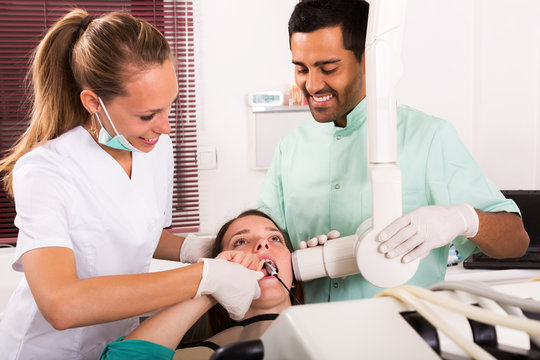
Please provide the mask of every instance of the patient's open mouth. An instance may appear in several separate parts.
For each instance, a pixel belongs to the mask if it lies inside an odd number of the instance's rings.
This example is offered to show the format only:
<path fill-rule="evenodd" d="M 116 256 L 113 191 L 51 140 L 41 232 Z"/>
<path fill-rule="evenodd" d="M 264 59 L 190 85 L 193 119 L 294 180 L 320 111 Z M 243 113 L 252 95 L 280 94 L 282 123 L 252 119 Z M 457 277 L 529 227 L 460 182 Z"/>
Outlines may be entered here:
<path fill-rule="evenodd" d="M 273 260 L 266 258 L 267 259 L 262 259 L 264 262 L 264 267 L 267 272 L 268 276 L 275 276 L 275 277 L 283 286 L 286 290 L 297 303 L 297 304 L 301 304 L 299 300 L 297 298 L 291 291 L 287 286 L 278 276 L 278 271 L 277 266 L 274 262 Z"/>
<path fill-rule="evenodd" d="M 278 270 L 277 266 L 272 259 L 264 259 L 264 266 L 269 276 L 274 276 L 278 274 Z"/>

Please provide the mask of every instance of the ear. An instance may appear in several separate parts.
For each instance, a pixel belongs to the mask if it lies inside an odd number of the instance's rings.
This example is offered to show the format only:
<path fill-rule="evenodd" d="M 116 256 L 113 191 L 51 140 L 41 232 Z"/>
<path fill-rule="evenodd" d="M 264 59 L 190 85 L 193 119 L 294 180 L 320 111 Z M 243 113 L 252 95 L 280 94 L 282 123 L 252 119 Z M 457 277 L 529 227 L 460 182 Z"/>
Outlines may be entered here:
<path fill-rule="evenodd" d="M 361 63 L 360 61 L 361 71 L 364 78 L 366 73 L 365 64 L 366 64 L 365 57 L 365 50 L 363 54 L 362 53 Z"/>
<path fill-rule="evenodd" d="M 80 93 L 80 97 L 82 104 L 90 114 L 93 114 L 97 112 L 100 106 L 97 93 L 96 95 L 92 90 L 84 90 Z"/>

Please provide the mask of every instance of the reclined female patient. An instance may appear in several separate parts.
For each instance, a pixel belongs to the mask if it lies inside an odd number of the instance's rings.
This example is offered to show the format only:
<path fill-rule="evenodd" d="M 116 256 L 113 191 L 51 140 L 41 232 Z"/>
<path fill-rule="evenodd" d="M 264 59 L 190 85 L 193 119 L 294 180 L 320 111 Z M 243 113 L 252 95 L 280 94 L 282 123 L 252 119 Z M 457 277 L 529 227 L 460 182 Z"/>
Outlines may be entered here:
<path fill-rule="evenodd" d="M 279 277 L 287 287 L 291 288 L 293 281 L 290 250 L 283 235 L 274 222 L 265 214 L 257 210 L 248 210 L 223 225 L 216 237 L 213 254 L 224 261 L 232 261 L 254 270 L 262 271 L 265 275 L 259 282 L 261 296 L 252 302 L 251 306 L 242 321 L 236 322 L 229 318 L 226 311 L 218 304 L 212 308 L 217 302 L 210 296 L 202 296 L 163 309 L 145 321 L 141 325 L 128 335 L 108 344 L 101 355 L 101 359 L 174 359 L 209 359 L 216 348 L 235 342 L 258 339 L 282 311 L 291 305 L 290 295 L 275 277 L 268 274 L 263 265 L 265 261 L 271 260 L 278 270 Z M 210 326 L 214 335 L 197 346 L 174 351 L 182 338 L 192 325 L 209 309 Z"/>

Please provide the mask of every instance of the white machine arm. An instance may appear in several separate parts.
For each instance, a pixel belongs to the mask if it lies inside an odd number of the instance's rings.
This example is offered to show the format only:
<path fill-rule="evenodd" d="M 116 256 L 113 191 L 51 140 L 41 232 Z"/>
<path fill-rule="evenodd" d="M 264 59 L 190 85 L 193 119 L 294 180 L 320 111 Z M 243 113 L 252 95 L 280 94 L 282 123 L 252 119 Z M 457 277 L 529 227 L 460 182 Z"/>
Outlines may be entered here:
<path fill-rule="evenodd" d="M 380 244 L 376 239 L 381 230 L 402 214 L 401 173 L 397 165 L 396 86 L 402 74 L 402 66 L 400 58 L 403 27 L 406 0 L 372 0 L 370 4 L 365 54 L 366 62 L 368 149 L 368 164 L 372 189 L 372 218 L 361 224 L 354 235 L 329 241 L 323 246 L 293 252 L 293 265 L 296 278 L 304 281 L 327 276 L 334 278 L 360 272 L 371 283 L 380 287 L 393 287 L 403 284 L 415 274 L 418 266 L 418 260 L 403 265 L 400 258 L 388 259 L 377 250 Z"/>

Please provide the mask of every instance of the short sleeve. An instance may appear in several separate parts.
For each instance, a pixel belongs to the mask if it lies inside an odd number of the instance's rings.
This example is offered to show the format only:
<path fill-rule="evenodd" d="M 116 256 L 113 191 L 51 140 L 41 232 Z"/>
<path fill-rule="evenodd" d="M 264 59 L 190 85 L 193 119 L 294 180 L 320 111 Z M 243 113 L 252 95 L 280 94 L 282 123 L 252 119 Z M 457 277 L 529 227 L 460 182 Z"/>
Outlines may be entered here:
<path fill-rule="evenodd" d="M 450 123 L 445 121 L 437 130 L 434 136 L 429 153 L 427 168 L 428 197 L 431 204 L 448 205 L 467 203 L 477 209 L 486 212 L 498 212 L 503 211 L 519 213 L 519 210 L 513 201 L 504 197 L 491 181 L 486 177 L 478 164 L 461 141 L 455 129 Z M 459 237 L 454 240 L 455 247 L 465 257 L 478 250 L 474 243 L 463 237 Z"/>
<path fill-rule="evenodd" d="M 15 224 L 19 231 L 16 250 L 16 259 L 13 265 L 14 270 L 22 271 L 21 255 L 30 250 L 43 247 L 55 246 L 73 249 L 73 245 L 69 235 L 69 214 L 70 192 L 72 188 L 68 174 L 56 163 L 52 161 L 46 156 L 30 153 L 20 159 L 16 164 L 13 175 L 13 186 L 16 210 Z"/>

